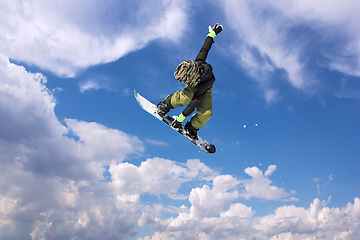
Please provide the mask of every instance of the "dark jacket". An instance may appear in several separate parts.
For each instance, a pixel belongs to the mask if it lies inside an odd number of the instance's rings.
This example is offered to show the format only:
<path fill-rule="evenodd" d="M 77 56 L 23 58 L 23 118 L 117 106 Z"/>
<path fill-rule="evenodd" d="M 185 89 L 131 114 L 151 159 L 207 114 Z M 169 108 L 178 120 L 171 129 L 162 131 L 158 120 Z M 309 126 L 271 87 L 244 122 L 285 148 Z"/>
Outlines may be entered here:
<path fill-rule="evenodd" d="M 213 38 L 209 37 L 207 37 L 200 51 L 195 60 L 200 66 L 201 72 L 200 82 L 196 87 L 196 91 L 191 101 L 188 106 L 184 109 L 183 114 L 185 116 L 189 116 L 195 109 L 198 106 L 205 95 L 207 91 L 211 89 L 215 81 L 215 77 L 213 74 L 212 70 L 212 66 L 206 62 L 206 59 L 209 51 L 213 43 Z"/>

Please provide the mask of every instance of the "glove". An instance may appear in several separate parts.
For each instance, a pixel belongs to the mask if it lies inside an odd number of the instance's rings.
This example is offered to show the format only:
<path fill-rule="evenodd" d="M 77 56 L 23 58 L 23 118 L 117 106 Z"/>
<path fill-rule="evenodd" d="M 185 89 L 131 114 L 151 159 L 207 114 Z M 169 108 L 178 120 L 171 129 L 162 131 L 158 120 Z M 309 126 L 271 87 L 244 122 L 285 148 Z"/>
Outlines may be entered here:
<path fill-rule="evenodd" d="M 181 113 L 180 115 L 176 117 L 176 119 L 172 122 L 171 126 L 176 129 L 180 128 L 180 125 L 181 127 L 183 121 L 184 121 L 186 117 Z"/>
<path fill-rule="evenodd" d="M 214 27 L 209 26 L 209 35 L 208 33 L 207 37 L 211 37 L 213 38 L 222 31 L 223 27 L 217 23 Z"/>

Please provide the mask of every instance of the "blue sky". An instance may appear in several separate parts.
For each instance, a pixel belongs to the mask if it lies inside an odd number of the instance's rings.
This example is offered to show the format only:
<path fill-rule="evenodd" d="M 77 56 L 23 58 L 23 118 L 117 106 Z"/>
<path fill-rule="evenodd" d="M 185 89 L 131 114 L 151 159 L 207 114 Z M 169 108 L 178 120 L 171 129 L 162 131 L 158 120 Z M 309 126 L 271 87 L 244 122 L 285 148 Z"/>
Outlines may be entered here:
<path fill-rule="evenodd" d="M 360 35 L 358 1 L 257 1 L 164 1 L 67 1 L 8 1 L 0 0 L 0 180 L 0 233 L 1 239 L 243 239 L 356 239 L 360 238 L 359 137 L 360 103 Z M 133 95 L 134 89 L 154 103 L 185 86 L 173 78 L 173 71 L 181 61 L 195 58 L 205 39 L 209 26 L 218 22 L 225 28 L 216 38 L 207 60 L 213 66 L 216 79 L 213 94 L 213 117 L 198 133 L 216 145 L 218 151 L 213 155 L 205 154 L 140 108 Z M 179 114 L 183 109 L 174 109 L 171 114 Z"/>

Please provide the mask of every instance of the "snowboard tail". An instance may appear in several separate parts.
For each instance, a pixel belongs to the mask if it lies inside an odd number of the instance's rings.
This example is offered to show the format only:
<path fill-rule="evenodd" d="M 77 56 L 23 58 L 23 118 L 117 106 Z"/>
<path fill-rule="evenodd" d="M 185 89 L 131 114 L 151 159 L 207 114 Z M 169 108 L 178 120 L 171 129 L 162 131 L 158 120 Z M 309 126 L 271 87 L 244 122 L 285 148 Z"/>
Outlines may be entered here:
<path fill-rule="evenodd" d="M 191 138 L 187 135 L 187 131 L 182 124 L 180 128 L 176 129 L 171 126 L 171 125 L 174 120 L 175 119 L 166 114 L 163 118 L 157 114 L 157 106 L 142 96 L 135 90 L 134 93 L 136 99 L 140 107 L 167 125 L 187 139 L 203 151 L 207 153 L 211 153 L 211 154 L 216 152 L 216 149 L 214 145 L 201 137 L 200 136 L 195 140 Z"/>

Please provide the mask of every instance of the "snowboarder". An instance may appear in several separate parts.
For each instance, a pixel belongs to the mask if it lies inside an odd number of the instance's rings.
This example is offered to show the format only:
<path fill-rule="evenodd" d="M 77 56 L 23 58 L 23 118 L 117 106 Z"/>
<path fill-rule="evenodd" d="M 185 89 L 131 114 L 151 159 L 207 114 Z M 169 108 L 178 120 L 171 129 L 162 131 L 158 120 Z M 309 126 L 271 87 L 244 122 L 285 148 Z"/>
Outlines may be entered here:
<path fill-rule="evenodd" d="M 181 82 L 186 84 L 186 86 L 182 91 L 178 91 L 173 94 L 168 95 L 164 100 L 158 103 L 157 108 L 158 108 L 157 113 L 160 117 L 164 117 L 171 109 L 187 105 L 180 115 L 176 117 L 172 125 L 174 128 L 178 128 L 182 123 L 196 108 L 197 112 L 192 117 L 184 126 L 189 137 L 195 140 L 197 139 L 197 131 L 206 124 L 212 115 L 212 97 L 213 83 L 216 81 L 212 71 L 212 66 L 206 62 L 207 55 L 214 41 L 213 38 L 222 31 L 223 27 L 217 23 L 214 27 L 209 26 L 209 32 L 201 49 L 195 60 L 196 61 L 187 60 L 178 65 L 174 74 L 175 78 Z"/>

